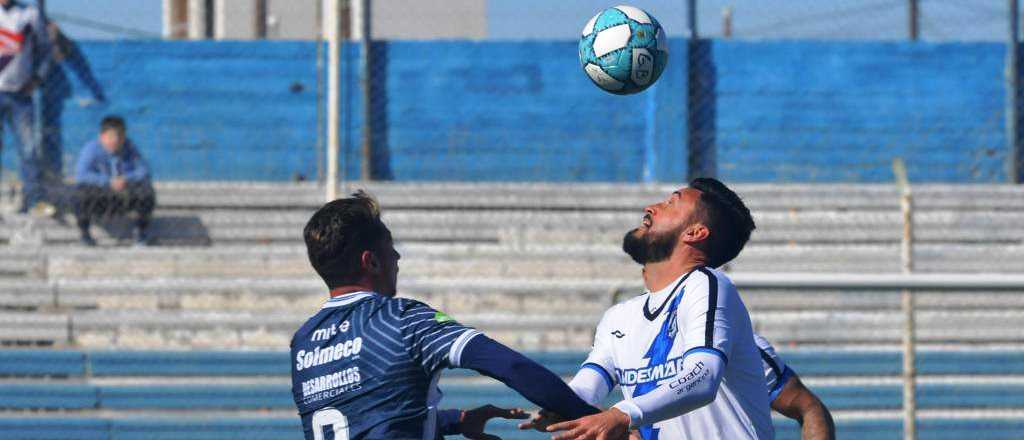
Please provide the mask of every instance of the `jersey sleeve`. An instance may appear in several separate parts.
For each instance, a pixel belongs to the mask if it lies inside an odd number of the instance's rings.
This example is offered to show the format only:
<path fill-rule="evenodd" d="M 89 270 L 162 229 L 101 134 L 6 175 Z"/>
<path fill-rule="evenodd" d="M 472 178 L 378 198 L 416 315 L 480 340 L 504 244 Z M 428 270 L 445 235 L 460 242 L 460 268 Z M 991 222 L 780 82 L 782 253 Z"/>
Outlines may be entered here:
<path fill-rule="evenodd" d="M 462 351 L 470 340 L 481 333 L 472 328 L 459 324 L 447 315 L 417 301 L 406 300 L 397 302 L 400 330 L 405 344 L 414 360 L 430 375 L 442 368 L 451 367 L 458 367 Z"/>
<path fill-rule="evenodd" d="M 612 323 L 611 323 L 614 307 L 606 312 L 600 321 L 596 329 L 592 348 L 587 358 L 581 366 L 581 369 L 589 369 L 599 374 L 605 382 L 609 391 L 612 390 L 617 382 L 614 372 L 616 371 L 613 354 L 612 339 Z"/>
<path fill-rule="evenodd" d="M 768 340 L 755 332 L 754 337 L 762 362 L 767 387 L 769 391 L 770 400 L 774 401 L 778 396 L 789 379 L 795 374 L 782 359 Z"/>
<path fill-rule="evenodd" d="M 683 342 L 684 355 L 696 351 L 703 351 L 718 355 L 727 363 L 731 355 L 735 339 L 731 316 L 735 311 L 730 309 L 728 305 L 731 301 L 724 296 L 731 294 L 727 289 L 721 289 L 720 282 L 714 273 L 707 269 L 699 268 L 691 276 L 692 282 L 687 283 L 677 310 L 676 324 L 683 330 Z"/>

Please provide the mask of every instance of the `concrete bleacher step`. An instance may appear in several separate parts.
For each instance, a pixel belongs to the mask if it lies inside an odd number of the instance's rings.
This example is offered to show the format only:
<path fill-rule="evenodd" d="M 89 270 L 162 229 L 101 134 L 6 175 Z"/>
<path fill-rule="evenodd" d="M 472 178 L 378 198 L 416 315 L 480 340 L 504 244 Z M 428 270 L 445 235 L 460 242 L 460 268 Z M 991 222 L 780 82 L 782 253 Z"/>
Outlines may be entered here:
<path fill-rule="evenodd" d="M 51 383 L 47 384 L 0 384 L 0 410 L 111 410 L 115 411 L 174 410 L 202 411 L 209 410 L 285 410 L 295 408 L 289 384 L 261 385 L 98 385 L 79 383 Z M 920 409 L 954 409 L 963 408 L 1012 409 L 1024 406 L 1024 386 L 1011 384 L 925 384 L 918 385 L 917 400 Z M 899 409 L 903 402 L 901 385 L 880 384 L 876 385 L 818 385 L 814 391 L 832 411 Z M 503 407 L 532 407 L 529 403 L 500 384 L 457 384 L 442 382 L 440 387 L 445 396 L 444 403 L 456 408 L 474 408 L 488 403 Z"/>
<path fill-rule="evenodd" d="M 271 314 L 246 312 L 154 311 L 125 310 L 121 311 L 82 311 L 72 315 L 70 327 L 76 346 L 87 348 L 115 347 L 126 348 L 154 348 L 180 349 L 203 348 L 212 349 L 257 348 L 268 349 L 288 346 L 293 333 L 312 314 L 286 313 Z M 498 340 L 519 347 L 561 349 L 583 346 L 590 343 L 593 334 L 592 317 L 540 316 L 525 316 L 513 314 L 462 315 L 458 319 L 465 323 L 479 328 Z"/>
<path fill-rule="evenodd" d="M 259 383 L 264 379 L 274 379 L 273 383 L 289 383 L 291 357 L 282 346 L 271 350 L 260 351 L 154 350 L 134 350 L 0 349 L 0 378 L 81 378 L 88 376 L 93 379 L 121 378 L 121 382 L 104 381 L 103 384 L 134 384 L 149 383 L 164 384 L 173 378 L 206 380 L 212 382 L 222 382 L 227 377 Z M 1024 350 L 1019 348 L 998 350 L 970 348 L 954 349 L 919 349 L 916 355 L 916 371 L 923 380 L 934 379 L 931 383 L 989 384 L 1002 381 L 1020 384 L 1019 378 L 1024 374 Z M 857 377 L 879 378 L 878 384 L 886 384 L 883 378 L 896 378 L 902 370 L 901 352 L 897 350 L 829 349 L 791 348 L 781 345 L 777 349 L 787 363 L 804 377 L 817 381 L 838 377 L 830 383 L 844 385 L 855 383 Z M 523 353 L 563 378 L 574 375 L 588 354 L 585 350 L 529 352 Z M 477 373 L 462 368 L 445 371 L 444 377 L 453 379 L 478 377 Z M 988 379 L 984 381 L 970 380 L 979 375 Z M 137 378 L 148 379 L 148 382 L 131 380 Z"/>
<path fill-rule="evenodd" d="M 895 343 L 901 341 L 903 324 L 902 316 L 898 311 L 884 312 L 849 312 L 835 311 L 813 312 L 754 312 L 751 315 L 756 331 L 778 344 L 821 343 L 849 344 L 860 343 Z M 919 342 L 928 343 L 956 342 L 960 343 L 989 342 L 1024 343 L 1024 315 L 1018 311 L 990 310 L 963 312 L 935 310 L 916 312 L 915 317 L 916 338 Z"/>
<path fill-rule="evenodd" d="M 623 234 L 638 223 L 641 211 L 597 213 L 524 210 L 512 211 L 415 210 L 385 213 L 385 220 L 394 232 L 396 240 L 408 242 L 500 242 L 513 244 L 582 242 L 618 244 Z M 163 245 L 208 245 L 212 243 L 301 243 L 301 231 L 311 211 L 219 210 L 186 211 L 161 209 L 157 211 L 152 227 L 153 237 Z M 754 212 L 759 227 L 752 236 L 752 243 L 898 243 L 902 231 L 898 212 L 848 212 L 826 211 L 792 212 Z M 972 243 L 1017 244 L 1024 242 L 1024 233 L 1017 227 L 1024 219 L 1022 212 L 986 212 L 924 211 L 915 215 L 915 240 L 925 243 Z M 77 228 L 47 220 L 38 220 L 33 223 L 38 239 L 46 243 L 75 243 L 78 239 Z M 131 241 L 131 223 L 125 220 L 112 220 L 94 227 L 94 235 L 105 245 Z M 0 225 L 0 240 L 12 241 L 16 235 L 25 235 L 26 222 Z"/>
<path fill-rule="evenodd" d="M 205 277 L 194 274 L 170 277 L 156 277 L 125 274 L 119 277 L 63 277 L 54 283 L 22 281 L 32 299 L 46 298 L 46 302 L 31 303 L 48 305 L 63 309 L 175 309 L 198 310 L 284 310 L 303 311 L 315 309 L 326 297 L 323 283 L 314 275 L 263 277 L 259 276 Z M 634 267 L 624 265 L 630 273 L 614 278 L 578 277 L 512 276 L 506 273 L 495 276 L 473 276 L 469 274 L 427 277 L 409 273 L 398 281 L 401 295 L 415 298 L 456 313 L 476 313 L 482 310 L 498 310 L 514 313 L 542 313 L 560 305 L 579 311 L 602 311 L 616 299 L 620 301 L 644 293 Z M 746 272 L 735 273 L 745 302 L 752 311 L 777 310 L 783 311 L 818 310 L 895 310 L 899 308 L 899 289 L 856 289 L 838 288 L 794 289 L 743 284 Z M 989 309 L 1024 310 L 1024 299 L 1018 292 L 1002 290 L 978 291 L 919 289 L 915 291 L 918 310 L 984 310 Z"/>
<path fill-rule="evenodd" d="M 0 312 L 0 343 L 7 345 L 55 345 L 60 346 L 67 345 L 71 339 L 70 326 L 71 321 L 69 315 L 61 313 L 15 312 Z"/>
<path fill-rule="evenodd" d="M 308 317 L 309 313 L 260 313 L 247 311 L 143 310 L 83 310 L 70 315 L 41 313 L 0 314 L 0 328 L 5 331 L 3 340 L 8 342 L 61 344 L 72 343 L 85 348 L 113 347 L 126 348 L 270 348 L 287 346 L 293 333 Z M 898 311 L 769 311 L 752 313 L 756 330 L 778 344 L 895 344 L 901 340 L 902 320 Z M 586 347 L 593 337 L 593 328 L 600 316 L 600 310 L 553 314 L 491 313 L 457 313 L 456 318 L 518 348 L 555 350 Z M 917 312 L 917 340 L 924 344 L 957 343 L 983 343 L 1024 344 L 1024 314 L 1014 311 L 992 310 L 976 310 L 961 312 L 931 310 Z"/>
<path fill-rule="evenodd" d="M 531 207 L 560 208 L 632 209 L 660 200 L 682 185 L 666 184 L 552 183 L 433 183 L 355 182 L 342 186 L 340 194 L 346 194 L 358 188 L 365 188 L 380 199 L 384 207 L 408 209 L 420 207 L 431 208 L 527 208 Z M 161 203 L 167 206 L 192 206 L 219 207 L 228 206 L 317 207 L 323 202 L 324 189 L 313 183 L 158 182 L 156 186 Z M 752 208 L 791 209 L 826 208 L 899 209 L 899 193 L 893 184 L 733 184 L 734 188 Z M 925 208 L 983 208 L 1024 209 L 1024 189 L 1013 185 L 974 185 L 920 184 L 913 187 L 916 203 Z"/>
<path fill-rule="evenodd" d="M 115 277 L 241 277 L 248 276 L 283 277 L 314 276 L 302 245 L 274 245 L 270 246 L 220 246 L 207 248 L 155 247 L 146 249 L 120 248 L 97 252 L 92 249 L 63 249 L 43 252 L 46 256 L 27 255 L 49 278 Z M 400 263 L 403 276 L 423 277 L 608 278 L 634 280 L 639 269 L 616 245 L 594 245 L 561 247 L 552 245 L 516 247 L 497 245 L 457 245 L 408 243 L 397 246 L 404 257 Z M 773 246 L 750 244 L 727 269 L 744 272 L 900 272 L 899 249 L 896 245 L 788 246 Z M 918 244 L 915 250 L 915 272 L 1023 272 L 1024 246 L 994 246 Z M 0 252 L 0 262 L 7 253 Z"/>
<path fill-rule="evenodd" d="M 571 183 L 495 183 L 463 182 L 439 183 L 352 182 L 341 187 L 338 194 L 346 194 L 358 188 L 365 188 L 380 199 L 385 209 L 508 208 L 581 209 L 635 209 L 662 199 L 683 184 Z M 162 182 L 155 183 L 159 205 L 170 208 L 199 209 L 232 207 L 282 209 L 302 208 L 314 209 L 323 203 L 324 189 L 316 183 L 229 182 Z M 893 184 L 740 184 L 731 185 L 753 210 L 845 209 L 896 210 L 899 205 L 899 193 Z M 916 205 L 926 209 L 1024 209 L 1024 190 L 1020 186 L 1000 184 L 986 185 L 921 184 L 913 186 Z"/>

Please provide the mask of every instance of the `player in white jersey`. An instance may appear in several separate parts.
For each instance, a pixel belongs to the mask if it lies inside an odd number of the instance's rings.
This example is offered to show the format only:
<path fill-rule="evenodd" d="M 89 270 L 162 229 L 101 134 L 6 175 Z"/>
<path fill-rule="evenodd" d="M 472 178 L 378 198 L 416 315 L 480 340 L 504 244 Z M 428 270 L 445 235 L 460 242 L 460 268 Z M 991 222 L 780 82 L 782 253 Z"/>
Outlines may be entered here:
<path fill-rule="evenodd" d="M 768 390 L 772 409 L 781 414 L 798 422 L 801 427 L 801 440 L 835 440 L 835 426 L 830 412 L 821 400 L 803 384 L 799 377 L 781 357 L 767 339 L 755 332 L 754 337 L 761 357 L 765 383 Z M 542 410 L 535 414 L 531 421 L 519 425 L 520 429 L 535 429 L 543 432 L 545 427 L 557 422 L 556 417 Z M 586 383 L 577 383 L 576 393 L 581 396 L 590 396 L 598 398 L 594 390 L 580 389 Z M 629 440 L 642 440 L 639 431 L 632 431 Z M 594 401 L 589 403 L 598 406 L 601 402 Z"/>
<path fill-rule="evenodd" d="M 626 399 L 598 414 L 549 426 L 548 431 L 566 431 L 553 437 L 557 440 L 625 439 L 630 429 L 638 429 L 644 440 L 673 440 L 696 439 L 760 440 L 774 438 L 767 390 L 749 315 L 733 283 L 716 269 L 736 257 L 749 238 L 755 226 L 748 209 L 734 192 L 715 179 L 701 178 L 672 193 L 666 200 L 646 207 L 641 226 L 626 233 L 622 248 L 638 263 L 644 265 L 643 276 L 648 293 L 611 307 L 604 315 L 597 328 L 593 350 L 570 386 L 588 402 L 601 402 L 617 384 Z"/>
<path fill-rule="evenodd" d="M 765 384 L 768 390 L 772 409 L 781 414 L 798 422 L 801 426 L 801 440 L 835 440 L 835 431 L 834 422 L 828 409 L 820 399 L 804 385 L 797 374 L 781 357 L 769 341 L 755 332 L 754 337 L 761 357 Z M 536 429 L 542 431 L 544 427 L 557 422 L 554 416 L 544 411 L 540 411 L 528 422 L 519 425 L 520 429 Z M 586 381 L 579 381 L 575 390 L 581 397 L 600 398 L 597 390 L 585 389 Z M 643 436 L 637 431 L 631 431 L 630 440 L 641 440 Z M 593 401 L 588 403 L 598 406 L 601 402 Z"/>

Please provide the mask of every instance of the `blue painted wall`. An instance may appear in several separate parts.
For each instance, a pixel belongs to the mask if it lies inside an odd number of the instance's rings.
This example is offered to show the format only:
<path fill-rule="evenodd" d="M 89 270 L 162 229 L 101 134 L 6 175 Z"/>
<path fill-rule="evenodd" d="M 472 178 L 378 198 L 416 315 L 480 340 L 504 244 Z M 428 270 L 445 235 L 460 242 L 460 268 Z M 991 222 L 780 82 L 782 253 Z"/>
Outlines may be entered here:
<path fill-rule="evenodd" d="M 1005 181 L 1006 142 L 1004 112 L 1005 87 L 1003 78 L 1005 46 L 991 43 L 937 44 L 878 42 L 725 42 L 715 42 L 713 55 L 717 74 L 717 100 L 716 143 L 720 176 L 737 181 L 811 181 L 892 182 L 891 158 L 904 156 L 911 181 L 987 182 Z"/>
<path fill-rule="evenodd" d="M 988 182 L 1005 180 L 1003 45 L 991 43 L 968 44 L 714 41 L 708 49 L 707 68 L 716 74 L 709 117 L 720 176 L 732 181 L 890 181 L 890 158 L 904 156 L 914 181 Z M 378 79 L 371 126 L 377 138 L 375 168 L 379 178 L 404 180 L 571 181 L 641 181 L 646 174 L 652 180 L 681 181 L 686 171 L 686 44 L 673 39 L 669 66 L 656 86 L 637 96 L 622 97 L 605 94 L 590 83 L 577 64 L 575 42 L 387 42 L 376 46 Z M 129 120 L 129 134 L 151 159 L 157 179 L 286 180 L 299 173 L 315 179 L 318 163 L 316 45 L 306 42 L 147 42 L 86 42 L 81 45 L 111 99 L 107 106 L 81 106 L 74 98 L 66 104 L 64 138 L 69 156 L 95 135 L 95 125 L 105 112 L 121 113 Z M 347 47 L 343 75 L 343 165 L 349 178 L 358 176 L 362 121 L 357 46 Z M 5 168 L 15 168 L 11 147 L 4 152 Z M 80 86 L 75 95 L 88 96 Z"/>

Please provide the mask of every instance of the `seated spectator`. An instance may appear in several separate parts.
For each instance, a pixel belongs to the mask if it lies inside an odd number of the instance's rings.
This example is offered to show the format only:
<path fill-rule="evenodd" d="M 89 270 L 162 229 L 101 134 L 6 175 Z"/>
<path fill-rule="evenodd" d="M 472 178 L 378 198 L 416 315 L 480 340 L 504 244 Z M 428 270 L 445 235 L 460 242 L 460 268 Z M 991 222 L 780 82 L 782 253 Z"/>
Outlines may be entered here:
<path fill-rule="evenodd" d="M 124 120 L 117 116 L 107 116 L 101 121 L 99 138 L 87 143 L 80 153 L 76 166 L 75 213 L 81 233 L 81 242 L 87 246 L 95 246 L 96 242 L 89 231 L 91 220 L 98 217 L 110 217 L 133 212 L 137 214 L 137 225 L 136 245 L 147 246 L 150 241 L 148 228 L 155 205 L 155 193 L 151 184 L 149 167 L 134 144 L 126 138 L 126 125 Z"/>

